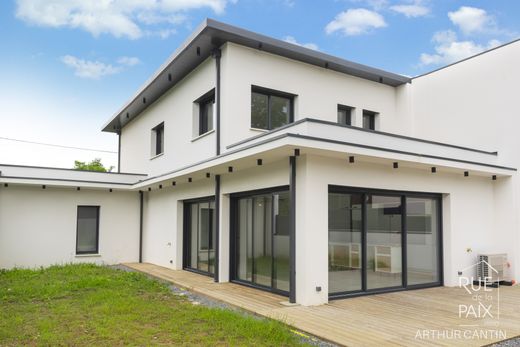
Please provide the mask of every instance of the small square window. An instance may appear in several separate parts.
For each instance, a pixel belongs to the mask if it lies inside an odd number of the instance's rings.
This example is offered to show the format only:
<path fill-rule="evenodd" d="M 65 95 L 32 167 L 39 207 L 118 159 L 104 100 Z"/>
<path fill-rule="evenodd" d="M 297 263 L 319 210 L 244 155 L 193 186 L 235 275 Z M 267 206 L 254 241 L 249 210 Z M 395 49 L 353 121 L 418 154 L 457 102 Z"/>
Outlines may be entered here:
<path fill-rule="evenodd" d="M 198 101 L 199 105 L 199 136 L 213 130 L 214 109 L 215 99 L 214 90 L 210 94 L 206 96 L 202 99 Z"/>
<path fill-rule="evenodd" d="M 77 213 L 77 226 L 76 249 L 76 254 L 97 254 L 99 250 L 98 244 L 99 238 L 99 206 L 78 206 Z"/>
<path fill-rule="evenodd" d="M 363 122 L 362 126 L 364 129 L 375 130 L 375 123 L 376 119 L 375 119 L 378 114 L 378 113 L 372 111 L 364 110 L 363 111 Z"/>
<path fill-rule="evenodd" d="M 338 105 L 337 114 L 338 119 L 337 117 L 338 124 L 347 125 L 351 125 L 352 123 L 352 112 L 354 109 L 353 107 L 342 105 Z"/>
<path fill-rule="evenodd" d="M 158 155 L 163 153 L 164 151 L 164 123 L 161 123 L 152 129 L 152 155 Z"/>

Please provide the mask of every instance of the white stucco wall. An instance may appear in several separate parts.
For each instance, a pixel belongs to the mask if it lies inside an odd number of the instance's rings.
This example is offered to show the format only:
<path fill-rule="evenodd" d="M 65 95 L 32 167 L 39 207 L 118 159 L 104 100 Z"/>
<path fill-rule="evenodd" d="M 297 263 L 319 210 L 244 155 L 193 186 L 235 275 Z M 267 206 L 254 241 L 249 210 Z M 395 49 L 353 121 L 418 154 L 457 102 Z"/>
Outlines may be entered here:
<path fill-rule="evenodd" d="M 215 155 L 215 132 L 194 140 L 193 129 L 194 101 L 215 87 L 215 60 L 209 57 L 205 62 L 200 65 L 175 86 L 122 129 L 121 136 L 121 172 L 136 172 L 157 175 L 201 160 Z M 151 130 L 164 121 L 164 154 L 152 159 L 151 150 Z"/>
<path fill-rule="evenodd" d="M 251 86 L 254 85 L 290 93 L 296 94 L 294 112 L 295 120 L 306 118 L 315 118 L 337 122 L 337 104 L 356 107 L 354 121 L 355 126 L 361 126 L 363 109 L 379 112 L 379 119 L 376 123 L 379 130 L 404 134 L 408 131 L 406 115 L 396 114 L 396 88 L 318 67 L 231 43 L 223 46 L 222 65 L 222 142 L 225 146 L 252 136 L 257 135 L 259 131 L 250 129 L 251 118 Z"/>
<path fill-rule="evenodd" d="M 83 262 L 94 262 L 100 264 L 114 264 L 124 262 L 134 262 L 138 260 L 139 221 L 139 207 L 138 192 L 115 192 L 110 193 L 106 190 L 92 190 L 84 189 L 77 191 L 73 188 L 64 188 L 48 187 L 44 190 L 39 186 L 24 186 L 10 185 L 0 187 L 0 268 L 48 266 L 56 264 Z M 99 238 L 99 256 L 76 256 L 76 230 L 78 205 L 100 205 Z"/>

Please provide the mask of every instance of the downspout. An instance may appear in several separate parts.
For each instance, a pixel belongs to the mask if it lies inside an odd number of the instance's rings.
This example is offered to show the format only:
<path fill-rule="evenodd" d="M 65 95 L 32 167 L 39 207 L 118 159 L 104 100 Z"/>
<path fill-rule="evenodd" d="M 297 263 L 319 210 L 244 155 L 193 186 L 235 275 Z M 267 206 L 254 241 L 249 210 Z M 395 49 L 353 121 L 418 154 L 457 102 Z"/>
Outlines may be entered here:
<path fill-rule="evenodd" d="M 290 262 L 289 295 L 289 303 L 296 303 L 296 156 L 290 156 L 289 160 L 290 168 L 289 186 L 290 200 L 290 228 L 289 232 L 290 236 L 289 240 L 290 242 L 289 250 Z"/>
<path fill-rule="evenodd" d="M 221 63 L 220 65 L 221 57 L 221 50 L 217 48 L 212 51 L 212 56 L 215 60 L 216 66 L 216 80 L 215 97 L 216 119 L 216 130 L 215 128 L 216 134 L 216 156 L 220 155 L 220 141 L 221 133 L 220 128 L 221 94 L 220 92 L 221 88 Z"/>
<path fill-rule="evenodd" d="M 121 133 L 120 129 L 117 133 L 118 137 L 118 151 L 117 172 L 120 173 L 121 171 Z"/>
<path fill-rule="evenodd" d="M 143 209 L 144 195 L 143 191 L 139 190 L 140 206 L 140 216 L 139 235 L 139 263 L 142 263 L 143 245 Z"/>
<path fill-rule="evenodd" d="M 221 181 L 220 179 L 220 175 L 215 175 L 215 233 L 216 237 L 215 242 L 215 268 L 214 281 L 219 283 L 219 274 L 220 256 L 220 252 L 219 248 L 220 244 L 219 239 L 220 241 L 220 185 Z"/>

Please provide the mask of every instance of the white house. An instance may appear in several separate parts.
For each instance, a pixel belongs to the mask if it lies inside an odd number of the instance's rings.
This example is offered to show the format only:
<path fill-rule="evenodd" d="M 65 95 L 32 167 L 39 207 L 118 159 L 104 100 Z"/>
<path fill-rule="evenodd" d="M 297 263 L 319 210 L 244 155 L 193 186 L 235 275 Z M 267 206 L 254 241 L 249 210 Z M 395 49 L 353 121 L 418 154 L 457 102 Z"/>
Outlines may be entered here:
<path fill-rule="evenodd" d="M 97 263 L 144 262 L 201 273 L 221 282 L 231 281 L 287 295 L 291 301 L 306 305 L 324 304 L 331 298 L 444 285 L 457 285 L 458 271 L 474 263 L 479 253 L 507 253 L 515 278 L 520 276 L 519 176 L 519 101 L 517 83 L 520 76 L 520 41 L 510 43 L 414 79 L 376 69 L 207 19 L 102 129 L 119 135 L 119 173 L 99 173 L 49 168 L 0 165 L 0 268 L 45 266 L 57 263 L 92 261 Z"/>

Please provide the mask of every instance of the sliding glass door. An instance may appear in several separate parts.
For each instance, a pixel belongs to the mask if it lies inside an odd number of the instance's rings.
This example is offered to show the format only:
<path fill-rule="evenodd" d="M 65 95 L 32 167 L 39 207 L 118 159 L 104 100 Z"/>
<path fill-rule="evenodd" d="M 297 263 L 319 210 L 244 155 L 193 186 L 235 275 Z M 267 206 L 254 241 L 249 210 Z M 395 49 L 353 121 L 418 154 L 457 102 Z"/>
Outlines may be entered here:
<path fill-rule="evenodd" d="M 232 231 L 233 263 L 233 279 L 242 282 L 280 292 L 288 292 L 289 288 L 289 194 L 286 190 L 247 195 L 242 195 L 233 199 L 233 204 L 235 220 Z"/>
<path fill-rule="evenodd" d="M 215 214 L 214 197 L 184 202 L 184 268 L 210 275 L 213 275 L 215 271 Z"/>
<path fill-rule="evenodd" d="M 338 296 L 368 292 L 376 292 L 414 287 L 440 285 L 442 281 L 441 270 L 441 236 L 440 196 L 435 194 L 422 194 L 330 186 L 329 191 L 329 295 Z"/>

